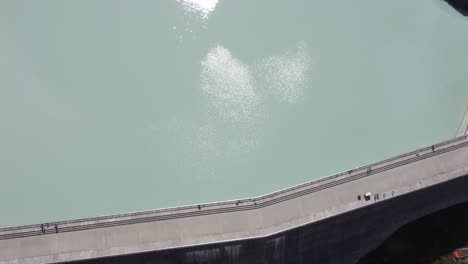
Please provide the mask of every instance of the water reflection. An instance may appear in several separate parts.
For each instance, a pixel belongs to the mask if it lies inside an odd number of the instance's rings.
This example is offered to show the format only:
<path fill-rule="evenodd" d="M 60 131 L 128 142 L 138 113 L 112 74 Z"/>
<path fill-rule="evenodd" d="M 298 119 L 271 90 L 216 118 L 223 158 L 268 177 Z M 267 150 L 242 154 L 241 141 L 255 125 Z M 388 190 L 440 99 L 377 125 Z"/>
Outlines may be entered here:
<path fill-rule="evenodd" d="M 209 15 L 213 12 L 216 7 L 217 3 L 218 5 L 218 0 L 178 0 L 176 1 L 182 4 L 184 9 L 187 14 L 192 15 L 198 15 L 204 20 L 208 19 Z"/>

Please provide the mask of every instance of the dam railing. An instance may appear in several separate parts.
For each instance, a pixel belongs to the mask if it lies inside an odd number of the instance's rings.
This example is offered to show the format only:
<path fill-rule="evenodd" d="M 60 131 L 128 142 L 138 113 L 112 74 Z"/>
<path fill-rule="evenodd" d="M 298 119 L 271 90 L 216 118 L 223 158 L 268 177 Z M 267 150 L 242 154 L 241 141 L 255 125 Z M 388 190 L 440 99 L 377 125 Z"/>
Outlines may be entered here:
<path fill-rule="evenodd" d="M 403 166 L 438 155 L 468 146 L 467 135 L 456 138 L 390 158 L 329 176 L 253 198 L 241 199 L 185 206 L 111 215 L 64 221 L 51 222 L 47 223 L 3 228 L 0 229 L 0 240 L 57 233 L 68 232 L 91 229 L 156 221 L 161 221 L 179 218 L 193 217 L 210 214 L 214 214 L 246 210 L 253 210 L 268 206 L 302 196 L 318 191 L 359 179 L 370 176 L 374 174 Z"/>

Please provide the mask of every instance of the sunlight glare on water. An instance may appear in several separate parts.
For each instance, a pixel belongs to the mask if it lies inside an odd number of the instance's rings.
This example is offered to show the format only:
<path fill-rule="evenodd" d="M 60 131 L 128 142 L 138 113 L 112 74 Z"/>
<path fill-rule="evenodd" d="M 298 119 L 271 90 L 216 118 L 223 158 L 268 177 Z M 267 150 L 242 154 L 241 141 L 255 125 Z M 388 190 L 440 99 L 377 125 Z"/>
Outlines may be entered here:
<path fill-rule="evenodd" d="M 0 2 L 0 178 L 0 226 L 35 223 L 255 196 L 325 176 L 452 138 L 468 105 L 468 19 L 442 1 L 398 0 L 319 1 L 241 0 L 102 1 L 6 0 Z"/>
<path fill-rule="evenodd" d="M 215 8 L 218 3 L 218 0 L 176 0 L 183 5 L 186 12 L 198 13 L 203 19 L 207 19 L 211 12 L 213 12 Z"/>

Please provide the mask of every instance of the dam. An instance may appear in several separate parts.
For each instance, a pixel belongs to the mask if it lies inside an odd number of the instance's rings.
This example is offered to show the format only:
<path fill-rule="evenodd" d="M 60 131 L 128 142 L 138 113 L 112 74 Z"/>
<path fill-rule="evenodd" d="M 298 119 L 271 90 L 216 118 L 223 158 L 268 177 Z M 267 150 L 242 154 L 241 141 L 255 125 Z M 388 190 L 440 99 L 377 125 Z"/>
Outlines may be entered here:
<path fill-rule="evenodd" d="M 445 209 L 468 201 L 468 142 L 467 134 L 468 119 L 466 114 L 456 138 L 384 160 L 272 193 L 252 198 L 98 217 L 5 228 L 0 229 L 0 264 L 34 264 L 72 262 L 79 263 L 355 263 L 374 249 L 401 227 L 411 222 Z"/>
<path fill-rule="evenodd" d="M 275 1 L 181 0 L 159 1 L 58 1 L 6 0 L 0 2 L 0 57 L 0 132 L 0 264 L 91 263 L 234 263 L 279 264 L 286 263 L 427 264 L 433 261 L 408 262 L 409 252 L 438 257 L 468 243 L 460 234 L 468 234 L 467 170 L 467 115 L 454 136 L 468 99 L 468 36 L 466 0 L 426 1 L 372 1 Z"/>

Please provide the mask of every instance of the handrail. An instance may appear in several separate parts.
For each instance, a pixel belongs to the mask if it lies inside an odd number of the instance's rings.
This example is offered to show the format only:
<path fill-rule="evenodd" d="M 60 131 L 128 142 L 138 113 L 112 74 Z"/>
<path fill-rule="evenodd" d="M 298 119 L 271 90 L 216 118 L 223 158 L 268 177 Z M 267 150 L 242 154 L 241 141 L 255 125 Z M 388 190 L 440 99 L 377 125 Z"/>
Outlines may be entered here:
<path fill-rule="evenodd" d="M 354 180 L 399 167 L 424 159 L 468 146 L 467 135 L 446 141 L 367 165 L 359 167 L 329 176 L 253 198 L 241 199 L 201 204 L 151 210 L 120 214 L 46 223 L 46 224 L 25 225 L 12 227 L 0 228 L 0 240 L 20 237 L 63 232 L 75 231 L 94 228 L 163 220 L 232 211 L 251 210 L 260 208 L 297 197 L 305 195 L 312 192 L 325 189 Z"/>
<path fill-rule="evenodd" d="M 459 136 L 468 135 L 468 106 L 465 111 L 465 115 L 464 115 L 457 131 L 457 135 Z"/>

